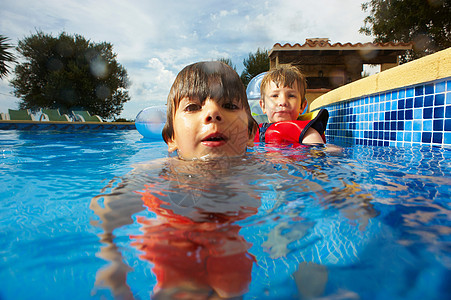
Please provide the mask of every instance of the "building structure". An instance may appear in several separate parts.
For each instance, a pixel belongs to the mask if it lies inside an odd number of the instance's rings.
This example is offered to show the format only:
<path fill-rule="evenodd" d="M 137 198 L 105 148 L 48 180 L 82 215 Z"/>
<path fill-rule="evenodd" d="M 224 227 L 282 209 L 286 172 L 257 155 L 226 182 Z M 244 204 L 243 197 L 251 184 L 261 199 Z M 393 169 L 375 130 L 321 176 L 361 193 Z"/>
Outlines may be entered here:
<path fill-rule="evenodd" d="M 399 65 L 399 57 L 407 51 L 412 49 L 413 43 L 353 43 L 337 43 L 331 44 L 328 38 L 309 38 L 302 46 L 298 43 L 293 45 L 276 43 L 269 52 L 270 66 L 271 68 L 279 65 L 288 63 L 299 67 L 302 72 L 307 76 L 307 92 L 306 97 L 309 104 L 315 99 L 333 89 L 362 78 L 363 64 L 380 65 L 381 71 L 383 71 Z"/>

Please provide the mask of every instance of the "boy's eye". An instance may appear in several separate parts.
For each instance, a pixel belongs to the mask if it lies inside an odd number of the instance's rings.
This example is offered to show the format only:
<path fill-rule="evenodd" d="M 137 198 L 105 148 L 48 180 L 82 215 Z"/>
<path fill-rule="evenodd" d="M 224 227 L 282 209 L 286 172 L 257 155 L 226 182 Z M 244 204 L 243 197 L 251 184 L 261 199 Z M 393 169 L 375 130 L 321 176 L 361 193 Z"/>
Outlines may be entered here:
<path fill-rule="evenodd" d="M 240 109 L 239 108 L 239 106 L 233 103 L 224 103 L 223 106 L 225 109 L 234 110 Z"/>
<path fill-rule="evenodd" d="M 193 103 L 191 103 L 186 106 L 185 105 L 184 111 L 191 112 L 197 111 L 201 109 L 201 106 L 199 104 Z"/>

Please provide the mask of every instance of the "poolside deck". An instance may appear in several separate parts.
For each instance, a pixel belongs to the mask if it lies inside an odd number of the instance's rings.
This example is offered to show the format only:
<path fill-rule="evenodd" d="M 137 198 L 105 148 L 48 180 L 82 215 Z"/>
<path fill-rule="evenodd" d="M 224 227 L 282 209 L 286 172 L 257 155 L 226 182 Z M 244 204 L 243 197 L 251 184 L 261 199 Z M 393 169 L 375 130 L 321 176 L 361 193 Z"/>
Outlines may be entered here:
<path fill-rule="evenodd" d="M 0 120 L 0 130 L 136 130 L 135 123 L 131 122 L 76 122 L 54 121 L 37 121 L 15 120 Z"/>

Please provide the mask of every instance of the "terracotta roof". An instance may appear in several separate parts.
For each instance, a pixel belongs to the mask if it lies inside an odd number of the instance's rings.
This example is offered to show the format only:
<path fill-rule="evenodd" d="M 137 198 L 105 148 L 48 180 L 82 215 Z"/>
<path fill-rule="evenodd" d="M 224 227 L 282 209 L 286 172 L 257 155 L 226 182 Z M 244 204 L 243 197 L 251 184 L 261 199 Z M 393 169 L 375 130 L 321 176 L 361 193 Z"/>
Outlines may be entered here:
<path fill-rule="evenodd" d="M 370 42 L 364 43 L 357 43 L 353 44 L 349 42 L 344 44 L 338 43 L 331 44 L 328 39 L 315 38 L 317 39 L 306 39 L 306 41 L 302 46 L 298 43 L 292 45 L 288 43 L 282 45 L 279 43 L 274 44 L 274 45 L 270 52 L 271 53 L 274 51 L 290 51 L 317 50 L 370 50 L 374 49 L 387 50 L 405 50 L 412 49 L 414 43 L 406 43 L 400 42 L 396 43 L 392 42 L 382 43 L 374 43 Z"/>

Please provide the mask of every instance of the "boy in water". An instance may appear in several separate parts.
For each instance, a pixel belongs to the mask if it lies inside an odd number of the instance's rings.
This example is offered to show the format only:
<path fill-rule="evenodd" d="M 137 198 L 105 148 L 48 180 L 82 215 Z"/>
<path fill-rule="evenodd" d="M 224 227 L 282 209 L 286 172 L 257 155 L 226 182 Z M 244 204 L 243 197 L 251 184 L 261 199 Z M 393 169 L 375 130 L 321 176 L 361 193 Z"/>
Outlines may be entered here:
<path fill-rule="evenodd" d="M 258 126 L 251 114 L 244 87 L 237 73 L 227 65 L 221 62 L 209 62 L 195 63 L 184 68 L 177 76 L 171 88 L 167 102 L 167 121 L 164 127 L 162 134 L 170 152 L 177 151 L 180 158 L 187 160 L 198 159 L 239 156 L 245 153 L 247 146 L 253 146 L 253 138 Z"/>
<path fill-rule="evenodd" d="M 167 121 L 161 133 L 170 152 L 177 151 L 179 159 L 170 158 L 135 166 L 134 170 L 125 176 L 121 185 L 110 194 L 101 196 L 102 204 L 93 199 L 91 206 L 101 220 L 105 230 L 103 242 L 107 245 L 99 256 L 112 261 L 111 267 L 98 271 L 97 283 L 110 285 L 116 297 L 129 298 L 134 297 L 126 281 L 128 268 L 113 241 L 113 231 L 132 222 L 132 214 L 143 210 L 143 203 L 155 216 L 139 216 L 137 222 L 142 225 L 140 234 L 131 236 L 132 244 L 143 253 L 141 258 L 151 261 L 157 282 L 154 287 L 154 299 L 205 299 L 238 297 L 247 292 L 251 279 L 252 267 L 256 259 L 247 251 L 251 246 L 239 233 L 241 227 L 235 222 L 256 214 L 261 203 L 251 189 L 241 188 L 240 193 L 235 192 L 235 170 L 241 170 L 244 163 L 240 156 L 245 154 L 247 146 L 252 146 L 258 125 L 252 117 L 244 87 L 237 73 L 225 63 L 211 61 L 195 63 L 184 68 L 177 76 L 171 88 L 167 102 Z M 230 158 L 230 163 L 225 169 L 216 158 Z M 194 160 L 207 159 L 201 163 Z"/>
<path fill-rule="evenodd" d="M 298 120 L 300 113 L 303 112 L 307 104 L 305 96 L 306 92 L 306 81 L 304 76 L 297 67 L 289 65 L 281 65 L 267 72 L 262 81 L 260 92 L 261 94 L 260 105 L 264 113 L 267 115 L 269 123 L 264 123 L 260 125 L 260 132 L 254 141 L 277 142 L 284 139 L 288 131 L 296 130 L 295 141 L 299 143 L 310 144 L 322 144 L 326 142 L 322 136 L 326 127 L 328 118 L 328 114 L 326 110 L 321 110 L 314 119 L 309 122 L 303 121 L 295 122 L 275 123 L 282 121 L 294 121 Z M 277 133 L 275 139 L 268 135 L 269 131 L 274 132 L 276 126 L 280 127 L 276 131 Z M 292 136 L 287 140 L 292 141 Z"/>

